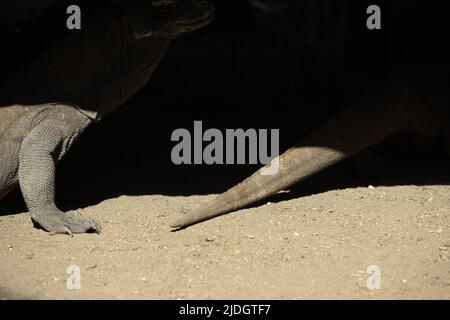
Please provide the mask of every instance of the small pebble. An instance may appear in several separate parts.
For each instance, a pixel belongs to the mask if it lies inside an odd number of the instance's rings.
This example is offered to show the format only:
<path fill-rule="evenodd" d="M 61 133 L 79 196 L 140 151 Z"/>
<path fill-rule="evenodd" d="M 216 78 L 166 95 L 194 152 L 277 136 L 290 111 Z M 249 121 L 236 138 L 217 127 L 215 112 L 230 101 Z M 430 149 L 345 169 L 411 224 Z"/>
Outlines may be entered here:
<path fill-rule="evenodd" d="M 441 234 L 442 230 L 442 227 L 440 227 L 436 230 L 433 230 L 429 231 L 430 233 Z"/>

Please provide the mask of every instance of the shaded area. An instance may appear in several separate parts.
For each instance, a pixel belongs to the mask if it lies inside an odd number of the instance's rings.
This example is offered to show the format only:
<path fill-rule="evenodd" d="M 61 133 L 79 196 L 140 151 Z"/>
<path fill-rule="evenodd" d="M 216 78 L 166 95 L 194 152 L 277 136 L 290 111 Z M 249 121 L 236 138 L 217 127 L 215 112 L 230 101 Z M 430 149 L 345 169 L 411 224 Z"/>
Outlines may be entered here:
<path fill-rule="evenodd" d="M 384 80 L 390 67 L 404 61 L 408 65 L 419 66 L 423 61 L 413 59 L 421 55 L 435 63 L 445 50 L 430 50 L 430 45 L 417 47 L 430 51 L 426 54 L 418 50 L 405 61 L 405 48 L 413 35 L 430 42 L 444 45 L 439 33 L 418 35 L 419 26 L 412 25 L 406 37 L 389 38 L 385 31 L 373 34 L 366 32 L 364 20 L 365 2 L 346 1 L 348 19 L 341 19 L 342 7 L 326 12 L 331 1 L 322 1 L 315 14 L 308 16 L 310 1 L 279 1 L 280 5 L 267 12 L 255 9 L 248 1 L 217 1 L 217 18 L 210 27 L 178 40 L 173 44 L 149 84 L 123 106 L 85 134 L 58 166 L 56 187 L 58 202 L 62 207 L 83 207 L 124 194 L 138 195 L 151 194 L 184 195 L 218 193 L 240 181 L 258 168 L 258 166 L 176 166 L 171 163 L 170 154 L 173 144 L 169 138 L 175 128 L 186 128 L 192 131 L 193 120 L 203 120 L 205 128 L 281 128 L 281 149 L 285 150 L 358 96 L 367 82 Z M 449 176 L 441 141 L 421 143 L 421 147 L 413 148 L 394 138 L 378 149 L 396 166 L 406 170 L 397 177 L 380 180 L 381 184 L 422 184 L 447 183 Z M 292 192 L 275 198 L 283 199 L 333 189 L 367 184 L 369 178 L 352 175 L 352 164 L 341 164 L 304 182 Z M 330 30 L 347 27 L 348 33 L 343 42 L 338 42 L 339 31 L 330 42 L 316 36 L 325 36 L 326 32 L 315 26 L 319 21 L 328 22 Z M 445 21 L 431 17 L 422 21 L 433 22 L 427 29 L 445 30 Z M 386 14 L 388 23 L 408 24 L 404 14 L 400 20 L 389 9 Z M 22 201 L 17 192 L 4 201 L 16 204 Z M 420 9 L 420 5 L 408 4 L 408 12 Z M 53 36 L 57 40 L 64 32 L 57 27 Z M 34 58 L 18 56 L 26 62 Z M 48 30 L 49 19 L 41 28 Z M 391 9 L 394 5 L 379 1 Z M 396 10 L 406 4 L 400 1 Z M 413 14 L 407 18 L 413 20 Z"/>

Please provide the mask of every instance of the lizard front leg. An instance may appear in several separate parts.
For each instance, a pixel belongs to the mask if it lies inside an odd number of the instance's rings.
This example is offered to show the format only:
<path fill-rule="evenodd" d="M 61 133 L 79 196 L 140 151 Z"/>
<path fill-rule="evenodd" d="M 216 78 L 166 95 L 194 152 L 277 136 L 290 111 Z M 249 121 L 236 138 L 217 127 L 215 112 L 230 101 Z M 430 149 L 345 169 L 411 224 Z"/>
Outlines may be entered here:
<path fill-rule="evenodd" d="M 55 164 L 64 154 L 75 140 L 88 125 L 90 121 L 87 117 L 71 107 L 65 107 L 60 110 L 51 108 L 42 112 L 34 122 L 31 130 L 22 142 L 19 157 L 19 182 L 24 198 L 33 221 L 52 234 L 60 233 L 72 235 L 72 233 L 82 233 L 92 230 L 100 234 L 101 226 L 98 221 L 85 219 L 75 211 L 63 212 L 57 208 L 54 201 L 55 193 L 54 183 L 55 179 Z"/>

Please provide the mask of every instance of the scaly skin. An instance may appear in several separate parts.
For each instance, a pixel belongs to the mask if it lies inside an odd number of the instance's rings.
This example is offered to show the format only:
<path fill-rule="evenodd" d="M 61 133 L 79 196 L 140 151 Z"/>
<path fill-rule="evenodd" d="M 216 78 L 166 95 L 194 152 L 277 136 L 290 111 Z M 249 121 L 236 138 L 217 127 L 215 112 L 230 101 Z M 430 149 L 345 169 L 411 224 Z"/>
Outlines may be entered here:
<path fill-rule="evenodd" d="M 58 209 L 54 201 L 55 190 L 54 186 L 55 166 L 85 129 L 121 105 L 138 90 L 146 84 L 162 58 L 169 43 L 180 35 L 201 28 L 210 22 L 213 16 L 213 5 L 205 0 L 142 1 L 127 2 L 109 6 L 87 20 L 80 31 L 75 31 L 32 64 L 0 84 L 0 199 L 19 185 L 33 221 L 51 233 L 82 233 L 92 230 L 100 234 L 101 226 L 97 220 L 87 220 L 74 211 L 63 212 Z"/>
<path fill-rule="evenodd" d="M 175 230 L 182 229 L 200 222 L 231 212 L 238 210 L 277 193 L 316 173 L 360 152 L 376 144 L 394 133 L 404 129 L 410 129 L 414 131 L 430 128 L 438 135 L 448 135 L 448 127 L 443 126 L 450 120 L 450 111 L 448 107 L 448 96 L 440 94 L 435 101 L 434 97 L 424 99 L 406 89 L 400 90 L 385 90 L 379 88 L 363 96 L 354 106 L 347 109 L 336 117 L 317 129 L 295 146 L 289 149 L 277 158 L 279 162 L 279 168 L 278 173 L 271 175 L 263 175 L 261 169 L 240 183 L 223 193 L 218 195 L 207 204 L 197 209 L 192 213 L 184 215 L 172 222 L 170 226 Z"/>

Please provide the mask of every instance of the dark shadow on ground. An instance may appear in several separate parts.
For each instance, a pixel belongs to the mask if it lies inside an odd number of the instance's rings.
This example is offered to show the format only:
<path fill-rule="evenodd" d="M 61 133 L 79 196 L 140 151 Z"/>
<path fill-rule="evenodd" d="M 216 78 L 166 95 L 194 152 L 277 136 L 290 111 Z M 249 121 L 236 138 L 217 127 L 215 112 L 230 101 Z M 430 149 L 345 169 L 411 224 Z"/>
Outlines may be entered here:
<path fill-rule="evenodd" d="M 169 139 L 176 128 L 186 128 L 192 132 L 193 120 L 202 120 L 205 128 L 280 128 L 280 147 L 283 151 L 298 141 L 314 128 L 333 116 L 364 89 L 364 81 L 343 75 L 331 64 L 324 67 L 301 38 L 305 36 L 299 23 L 301 15 L 255 16 L 248 5 L 241 5 L 242 1 L 228 1 L 218 3 L 217 17 L 212 25 L 205 29 L 177 40 L 171 47 L 150 82 L 123 106 L 86 132 L 66 157 L 58 164 L 56 189 L 58 203 L 62 209 L 85 207 L 121 195 L 140 195 L 161 194 L 174 196 L 219 193 L 234 185 L 258 169 L 258 166 L 208 166 L 202 165 L 176 166 L 172 164 L 170 156 L 174 143 Z M 419 143 L 420 147 L 413 146 L 396 139 L 389 139 L 384 145 L 376 148 L 397 171 L 394 176 L 379 178 L 353 173 L 351 162 L 338 165 L 295 186 L 290 193 L 278 195 L 267 200 L 273 202 L 335 189 L 368 185 L 447 184 L 450 180 L 448 161 L 440 141 Z M 349 70 L 357 69 L 381 53 L 385 39 L 385 33 L 371 38 L 372 48 L 364 49 L 368 41 L 360 29 L 354 29 L 356 40 L 365 39 L 362 45 L 346 44 L 354 50 Z M 25 211 L 20 192 L 16 191 L 1 201 L 2 214 Z M 379 70 L 375 63 L 372 70 Z M 299 1 L 285 1 L 293 4 Z"/>
<path fill-rule="evenodd" d="M 156 158 L 152 153 L 140 153 L 136 155 L 130 152 L 120 152 L 118 157 L 115 152 L 107 152 L 102 147 L 92 151 L 88 150 L 74 152 L 58 167 L 57 192 L 58 203 L 62 209 L 72 209 L 94 205 L 105 200 L 123 195 L 146 195 L 159 194 L 173 196 L 184 196 L 220 193 L 239 182 L 258 169 L 259 166 L 228 165 L 204 166 L 176 166 L 163 160 L 167 157 L 159 148 Z M 450 175 L 449 158 L 441 148 L 439 143 L 418 149 L 406 146 L 398 146 L 398 141 L 391 139 L 374 148 L 390 170 L 383 172 L 374 172 L 370 166 L 356 169 L 357 158 L 348 160 L 315 175 L 299 183 L 291 188 L 289 193 L 280 193 L 263 201 L 277 202 L 333 190 L 357 187 L 408 185 L 438 185 L 450 183 Z M 27 211 L 20 193 L 17 189 L 2 202 L 2 215 Z M 254 206 L 261 205 L 257 202 Z"/>

